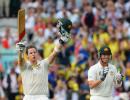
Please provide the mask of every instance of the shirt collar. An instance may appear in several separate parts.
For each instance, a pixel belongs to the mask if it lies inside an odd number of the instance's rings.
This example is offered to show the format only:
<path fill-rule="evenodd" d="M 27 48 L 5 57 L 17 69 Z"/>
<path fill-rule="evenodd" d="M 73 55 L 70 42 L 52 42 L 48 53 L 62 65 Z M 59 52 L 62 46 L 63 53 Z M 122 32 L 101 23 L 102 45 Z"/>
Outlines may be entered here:
<path fill-rule="evenodd" d="M 29 61 L 27 61 L 28 65 L 32 68 L 34 69 L 35 68 L 39 68 L 40 66 L 40 61 L 38 60 L 36 65 L 31 64 L 31 62 Z M 33 67 L 34 66 L 36 67 Z"/>
<path fill-rule="evenodd" d="M 100 62 L 99 60 L 98 62 L 99 68 L 103 68 L 103 67 Z M 109 67 L 109 63 L 108 62 L 108 66 L 105 67 Z"/>

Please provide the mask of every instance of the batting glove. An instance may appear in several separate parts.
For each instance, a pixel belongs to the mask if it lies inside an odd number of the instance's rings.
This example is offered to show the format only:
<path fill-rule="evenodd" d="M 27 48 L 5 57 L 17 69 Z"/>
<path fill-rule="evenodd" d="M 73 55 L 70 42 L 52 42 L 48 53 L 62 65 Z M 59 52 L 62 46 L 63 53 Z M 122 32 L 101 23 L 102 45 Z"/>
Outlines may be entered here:
<path fill-rule="evenodd" d="M 24 51 L 26 46 L 25 47 L 25 42 L 20 42 L 16 44 L 16 50 L 22 52 Z"/>
<path fill-rule="evenodd" d="M 104 69 L 103 67 L 102 77 L 101 75 L 101 80 L 104 81 L 109 71 L 109 69 L 110 68 L 106 67 Z"/>
<path fill-rule="evenodd" d="M 59 40 L 60 44 L 63 44 L 69 41 L 70 37 L 66 36 L 61 36 Z"/>
<path fill-rule="evenodd" d="M 117 72 L 115 76 L 115 80 L 119 83 L 121 83 L 121 82 L 123 79 L 123 75 L 119 72 Z"/>

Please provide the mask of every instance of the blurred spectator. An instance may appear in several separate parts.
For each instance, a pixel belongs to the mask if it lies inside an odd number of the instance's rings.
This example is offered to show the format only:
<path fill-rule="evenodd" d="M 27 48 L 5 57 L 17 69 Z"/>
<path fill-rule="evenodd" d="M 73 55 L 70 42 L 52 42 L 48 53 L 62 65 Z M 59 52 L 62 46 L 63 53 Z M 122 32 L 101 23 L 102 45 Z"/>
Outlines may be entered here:
<path fill-rule="evenodd" d="M 57 0 L 56 5 L 60 5 L 58 6 L 56 6 L 56 10 L 58 11 L 62 10 L 62 9 L 65 5 L 65 4 L 64 0 Z"/>
<path fill-rule="evenodd" d="M 44 50 L 43 48 L 44 52 L 45 53 L 43 53 L 45 58 L 48 57 L 54 48 L 55 44 L 54 46 L 53 38 L 51 37 L 49 37 L 46 43 L 45 42 L 43 46 Z"/>
<path fill-rule="evenodd" d="M 11 1 L 11 0 L 0 0 L 0 17 L 9 17 L 10 11 L 9 12 L 10 8 L 9 6 Z"/>
<path fill-rule="evenodd" d="M 2 87 L 1 86 L 0 84 L 0 100 L 6 100 L 5 97 L 4 91 Z"/>
<path fill-rule="evenodd" d="M 18 74 L 16 73 L 14 68 L 12 68 L 10 74 L 8 74 L 8 75 L 4 77 L 3 81 L 3 85 L 7 95 L 10 100 L 15 100 L 15 99 L 18 94 Z"/>
<path fill-rule="evenodd" d="M 126 59 L 126 61 L 130 61 L 130 45 L 129 47 L 130 43 L 130 39 L 128 43 L 128 48 L 124 51 Z"/>
<path fill-rule="evenodd" d="M 6 27 L 4 32 L 3 33 L 2 42 L 1 40 L 3 48 L 7 49 L 11 48 L 14 44 L 15 43 L 15 39 L 13 37 L 11 33 L 11 31 L 10 27 Z"/>
<path fill-rule="evenodd" d="M 21 6 L 21 0 L 10 0 L 10 17 L 17 17 L 17 13 Z M 7 0 L 5 0 L 5 1 L 6 1 Z"/>
<path fill-rule="evenodd" d="M 2 74 L 4 71 L 2 64 L 0 62 L 0 71 L 1 75 L 0 73 L 0 79 L 2 76 Z"/>
<path fill-rule="evenodd" d="M 126 71 L 125 76 L 126 74 L 126 80 L 124 82 L 124 87 L 126 91 L 130 91 L 130 62 L 127 62 L 126 65 Z"/>
<path fill-rule="evenodd" d="M 75 0 L 67 0 L 67 2 L 66 9 L 71 10 L 75 8 L 76 7 Z"/>
<path fill-rule="evenodd" d="M 34 9 L 33 8 L 29 8 L 28 12 L 26 13 L 28 13 L 26 17 L 25 15 L 26 19 L 26 21 L 25 26 L 27 34 L 27 39 L 29 43 L 32 39 L 33 37 L 34 32 L 33 34 L 34 30 L 33 31 L 35 23 Z"/>
<path fill-rule="evenodd" d="M 3 77 L 4 71 L 2 67 L 2 64 L 0 64 L 0 100 L 6 100 L 5 92 L 4 92 L 2 84 Z"/>
<path fill-rule="evenodd" d="M 55 72 L 56 71 L 54 71 L 50 69 L 49 75 L 48 76 L 48 80 L 51 85 L 52 89 L 54 89 L 56 86 L 57 84 L 56 80 L 57 82 L 57 76 Z M 55 90 L 53 90 L 53 91 L 54 91 Z"/>
<path fill-rule="evenodd" d="M 68 91 L 69 95 L 68 96 L 70 95 L 71 96 L 66 99 L 68 100 L 70 98 L 72 100 L 78 100 L 79 98 L 78 92 L 79 90 L 79 86 L 77 82 L 77 80 L 75 76 L 74 76 L 70 77 L 70 79 L 68 81 L 68 88 L 70 88 L 70 91 Z M 69 94 L 69 92 L 70 92 L 70 93 Z"/>
<path fill-rule="evenodd" d="M 40 29 L 43 31 L 45 30 L 46 26 L 42 18 L 40 17 L 39 16 L 36 20 L 36 22 L 34 28 L 35 33 L 36 32 Z"/>
<path fill-rule="evenodd" d="M 32 0 L 23 0 L 21 3 L 21 8 L 24 8 L 27 13 L 29 8 L 32 4 Z"/>
<path fill-rule="evenodd" d="M 84 12 L 82 20 L 82 24 L 86 26 L 88 29 L 93 27 L 95 23 L 95 17 L 92 11 L 92 8 L 90 4 L 88 3 L 84 5 Z"/>
<path fill-rule="evenodd" d="M 61 80 L 57 80 L 57 85 L 55 89 L 55 99 L 58 100 L 67 100 L 66 90 L 67 90 L 65 83 Z"/>
<path fill-rule="evenodd" d="M 63 6 L 62 10 L 58 11 L 56 15 L 57 20 L 59 18 L 70 18 L 71 14 L 71 12 L 64 7 Z"/>
<path fill-rule="evenodd" d="M 70 18 L 73 24 L 77 24 L 80 23 L 80 14 L 79 9 L 76 8 L 72 10 L 72 16 L 71 14 Z"/>
<path fill-rule="evenodd" d="M 44 36 L 47 42 L 48 38 L 52 37 L 50 38 L 55 38 L 56 36 L 57 29 L 55 28 L 51 22 L 49 23 L 48 23 L 45 30 L 44 31 Z"/>
<path fill-rule="evenodd" d="M 61 51 L 58 55 L 58 59 L 59 63 L 65 66 L 70 66 L 69 57 L 70 56 L 69 47 L 68 49 L 66 45 L 64 45 L 63 49 Z"/>
<path fill-rule="evenodd" d="M 88 100 L 89 98 L 89 92 L 90 94 L 89 90 L 90 91 L 88 83 L 86 79 L 84 79 L 80 86 L 80 92 L 79 90 L 80 94 L 80 97 L 78 97 L 82 100 Z"/>
<path fill-rule="evenodd" d="M 38 30 L 34 35 L 33 42 L 36 46 L 38 50 L 41 55 L 42 58 L 43 56 L 43 47 L 42 47 L 46 40 L 45 36 L 44 35 L 44 31 L 42 29 L 38 29 Z"/>
<path fill-rule="evenodd" d="M 51 10 L 54 6 L 55 8 L 55 2 L 56 4 L 55 0 L 45 0 L 43 3 L 43 10 L 44 8 L 46 12 L 50 13 Z"/>

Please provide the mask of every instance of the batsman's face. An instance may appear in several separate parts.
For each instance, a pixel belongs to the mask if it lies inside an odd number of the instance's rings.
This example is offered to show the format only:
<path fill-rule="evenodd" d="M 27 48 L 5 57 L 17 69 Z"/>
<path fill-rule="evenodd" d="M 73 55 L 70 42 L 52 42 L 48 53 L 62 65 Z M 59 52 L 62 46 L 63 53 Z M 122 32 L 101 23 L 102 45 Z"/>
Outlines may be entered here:
<path fill-rule="evenodd" d="M 32 48 L 28 49 L 28 59 L 32 62 L 38 61 L 37 60 L 37 58 L 38 54 L 36 49 L 35 48 Z"/>
<path fill-rule="evenodd" d="M 108 63 L 110 59 L 110 55 L 108 55 L 102 54 L 101 57 L 102 61 L 106 63 Z"/>

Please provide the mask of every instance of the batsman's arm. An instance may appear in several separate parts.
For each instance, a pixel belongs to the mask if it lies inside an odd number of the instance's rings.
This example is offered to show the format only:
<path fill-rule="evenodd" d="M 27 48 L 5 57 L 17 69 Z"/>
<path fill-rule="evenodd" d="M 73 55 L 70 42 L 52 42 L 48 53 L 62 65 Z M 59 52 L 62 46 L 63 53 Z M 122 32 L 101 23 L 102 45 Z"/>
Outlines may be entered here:
<path fill-rule="evenodd" d="M 95 88 L 96 87 L 101 83 L 103 82 L 100 80 L 90 80 L 92 81 L 88 81 L 88 83 L 90 88 Z"/>
<path fill-rule="evenodd" d="M 24 57 L 25 45 L 23 42 L 20 42 L 16 44 L 16 49 L 18 53 L 18 63 L 20 67 L 24 67 L 23 66 L 25 62 Z"/>
<path fill-rule="evenodd" d="M 48 63 L 51 64 L 53 62 L 57 55 L 60 51 L 62 47 L 62 46 L 63 45 L 60 44 L 56 45 L 53 51 L 48 58 Z"/>
<path fill-rule="evenodd" d="M 97 75 L 96 77 L 97 73 L 96 75 L 96 69 L 94 67 L 90 67 L 90 69 L 88 71 L 88 83 L 90 88 L 94 88 L 101 84 L 103 81 L 104 80 L 98 80 L 96 79 Z"/>
<path fill-rule="evenodd" d="M 59 40 L 59 42 L 56 46 L 51 54 L 48 58 L 49 63 L 52 63 L 54 60 L 56 56 L 60 51 L 62 47 L 62 45 L 63 45 L 68 42 L 71 36 L 71 35 L 70 31 L 72 27 L 72 23 L 69 19 L 63 18 L 62 18 L 58 20 L 57 25 Z"/>
<path fill-rule="evenodd" d="M 20 51 L 18 53 L 18 60 L 20 68 L 22 68 L 25 62 L 24 55 L 24 53 Z"/>

